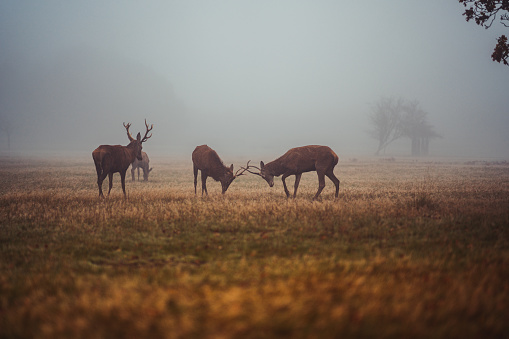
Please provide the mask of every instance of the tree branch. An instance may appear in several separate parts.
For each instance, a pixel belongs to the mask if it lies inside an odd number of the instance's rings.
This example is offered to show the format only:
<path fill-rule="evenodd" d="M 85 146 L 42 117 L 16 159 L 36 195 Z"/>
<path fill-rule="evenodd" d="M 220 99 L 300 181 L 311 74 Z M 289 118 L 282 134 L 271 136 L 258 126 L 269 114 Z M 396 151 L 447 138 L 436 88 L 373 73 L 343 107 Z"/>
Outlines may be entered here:
<path fill-rule="evenodd" d="M 487 29 L 491 27 L 500 11 L 506 11 L 504 13 L 500 15 L 500 23 L 505 27 L 509 28 L 509 24 L 505 22 L 509 21 L 509 15 L 507 11 L 509 11 L 509 0 L 458 0 L 465 7 L 465 11 L 463 14 L 466 18 L 467 22 L 473 19 L 477 24 Z M 509 66 L 508 60 L 509 54 L 509 45 L 506 37 L 503 35 L 499 38 L 492 55 L 492 60 Z"/>

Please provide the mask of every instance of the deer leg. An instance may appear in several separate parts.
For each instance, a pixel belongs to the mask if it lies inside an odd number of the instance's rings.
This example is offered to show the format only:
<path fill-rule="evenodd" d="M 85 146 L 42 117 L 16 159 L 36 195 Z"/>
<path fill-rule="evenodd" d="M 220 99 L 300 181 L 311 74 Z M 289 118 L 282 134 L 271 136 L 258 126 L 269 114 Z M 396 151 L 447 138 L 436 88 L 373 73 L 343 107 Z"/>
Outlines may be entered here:
<path fill-rule="evenodd" d="M 102 181 L 101 183 L 100 179 L 98 179 L 97 184 L 98 184 L 99 194 L 99 198 L 104 197 L 102 190 Z"/>
<path fill-rule="evenodd" d="M 286 173 L 284 175 L 283 173 L 282 180 L 283 184 L 285 193 L 286 193 L 287 199 L 290 195 L 290 193 L 287 187 L 285 180 L 290 174 Z"/>
<path fill-rule="evenodd" d="M 316 200 L 317 199 L 324 188 L 325 186 L 325 177 L 324 173 L 320 171 L 321 172 L 316 172 L 318 173 L 319 183 L 318 191 L 317 192 L 313 199 L 314 200 Z"/>
<path fill-rule="evenodd" d="M 121 180 L 121 184 L 124 196 L 125 200 L 126 198 L 125 185 L 125 181 L 126 171 L 122 171 L 120 172 Z"/>
<path fill-rule="evenodd" d="M 147 181 L 148 179 L 148 166 L 144 166 L 143 169 L 143 181 Z"/>
<path fill-rule="evenodd" d="M 135 169 L 133 166 L 131 169 L 132 180 L 134 183 L 135 179 Z"/>
<path fill-rule="evenodd" d="M 293 198 L 297 197 L 296 196 L 297 190 L 300 182 L 301 176 L 303 174 L 296 174 L 295 176 L 294 193 Z"/>
<path fill-rule="evenodd" d="M 113 173 L 108 173 L 109 183 L 108 197 L 109 197 L 111 189 L 112 189 L 113 181 Z"/>
<path fill-rule="evenodd" d="M 102 168 L 100 164 L 96 163 L 95 165 L 98 178 L 98 180 L 101 175 L 102 173 Z"/>
<path fill-rule="evenodd" d="M 138 167 L 137 170 L 138 177 L 138 181 L 140 181 L 140 167 Z"/>
<path fill-rule="evenodd" d="M 98 175 L 98 182 L 97 180 L 99 191 L 99 197 L 104 197 L 102 189 L 102 184 L 107 175 L 108 174 L 101 173 L 99 174 Z"/>
<path fill-rule="evenodd" d="M 197 194 L 197 182 L 198 170 L 197 166 L 193 164 L 194 181 L 194 185 L 195 195 Z"/>
<path fill-rule="evenodd" d="M 334 175 L 333 170 L 333 168 L 326 173 L 326 175 L 334 184 L 336 188 L 335 194 L 335 198 L 337 198 L 338 197 L 339 189 L 340 180 Z"/>
<path fill-rule="evenodd" d="M 102 190 L 102 183 L 105 177 L 105 175 L 102 179 L 101 177 L 103 173 L 102 174 L 102 169 L 101 165 L 96 163 L 96 167 L 97 177 L 98 177 L 97 182 L 99 190 L 99 197 L 104 197 Z"/>
<path fill-rule="evenodd" d="M 202 171 L 201 173 L 202 187 L 202 197 L 204 192 L 205 192 L 207 196 L 208 194 L 206 186 L 207 175 Z"/>

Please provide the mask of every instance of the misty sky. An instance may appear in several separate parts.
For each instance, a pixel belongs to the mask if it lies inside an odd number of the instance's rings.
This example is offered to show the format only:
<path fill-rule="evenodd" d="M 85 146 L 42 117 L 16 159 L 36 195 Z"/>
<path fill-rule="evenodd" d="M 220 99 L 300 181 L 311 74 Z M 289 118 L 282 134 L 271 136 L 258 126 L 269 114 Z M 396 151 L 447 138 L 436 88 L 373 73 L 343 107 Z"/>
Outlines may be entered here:
<path fill-rule="evenodd" d="M 152 138 L 143 147 L 149 153 L 172 156 L 190 155 L 196 145 L 207 143 L 221 154 L 278 156 L 291 147 L 313 144 L 328 144 L 342 157 L 373 155 L 378 143 L 369 137 L 369 114 L 374 103 L 386 96 L 418 101 L 428 115 L 428 120 L 444 138 L 431 142 L 430 155 L 509 158 L 509 67 L 491 61 L 490 57 L 498 35 L 509 33 L 497 21 L 489 31 L 464 20 L 462 6 L 455 0 L 403 0 L 385 1 L 368 0 L 364 1 L 48 1 L 0 1 L 0 116 L 2 123 L 12 126 L 11 150 L 21 152 L 65 152 L 89 153 L 100 144 L 128 144 L 122 121 L 133 123 L 133 132 L 142 131 L 144 118 L 155 125 Z M 410 155 L 410 142 L 403 140 L 387 149 L 388 154 Z M 0 151 L 7 151 L 5 132 L 0 132 Z"/>

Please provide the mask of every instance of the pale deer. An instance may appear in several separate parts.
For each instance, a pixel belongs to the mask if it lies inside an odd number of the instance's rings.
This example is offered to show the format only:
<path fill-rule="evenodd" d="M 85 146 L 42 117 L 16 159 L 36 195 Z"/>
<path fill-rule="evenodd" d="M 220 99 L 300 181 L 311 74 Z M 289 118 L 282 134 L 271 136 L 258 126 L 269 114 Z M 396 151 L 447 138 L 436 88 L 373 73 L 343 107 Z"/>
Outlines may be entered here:
<path fill-rule="evenodd" d="M 124 123 L 130 143 L 126 146 L 116 145 L 102 145 L 95 149 L 92 153 L 97 173 L 98 180 L 97 180 L 99 191 L 99 197 L 104 197 L 102 190 L 102 184 L 107 175 L 109 178 L 109 184 L 108 197 L 112 188 L 112 181 L 113 173 L 120 173 L 121 178 L 121 182 L 124 198 L 126 198 L 125 185 L 125 178 L 126 172 L 129 166 L 135 159 L 142 160 L 142 143 L 149 139 L 152 135 L 148 136 L 148 133 L 152 130 L 153 125 L 149 128 L 145 118 L 146 131 L 145 135 L 142 139 L 139 132 L 136 139 L 132 137 L 129 131 L 130 123 L 126 124 Z"/>
<path fill-rule="evenodd" d="M 271 188 L 274 184 L 274 176 L 278 176 L 282 175 L 282 180 L 285 192 L 288 198 L 291 195 L 284 180 L 291 175 L 295 175 L 294 196 L 295 199 L 301 176 L 303 172 L 317 171 L 319 182 L 318 190 L 313 199 L 317 199 L 325 186 L 325 175 L 334 183 L 336 188 L 335 197 L 338 197 L 340 181 L 336 177 L 333 172 L 335 166 L 338 162 L 338 157 L 332 149 L 326 146 L 312 145 L 300 147 L 292 148 L 283 155 L 275 160 L 266 164 L 261 161 L 260 164 L 259 172 L 252 172 L 248 170 L 250 173 L 259 175 L 266 180 Z"/>
<path fill-rule="evenodd" d="M 132 164 L 131 171 L 132 177 L 132 181 L 135 181 L 135 172 L 137 169 L 138 178 L 138 182 L 140 179 L 140 167 L 143 171 L 143 179 L 144 181 L 148 181 L 149 174 L 152 170 L 152 168 L 149 168 L 149 159 L 147 153 L 142 151 L 142 160 L 135 159 Z"/>
<path fill-rule="evenodd" d="M 233 170 L 233 164 L 229 167 L 225 166 L 219 156 L 213 149 L 206 145 L 202 145 L 196 147 L 192 154 L 194 178 L 194 184 L 195 194 L 197 194 L 197 182 L 198 170 L 201 170 L 202 192 L 202 197 L 204 192 L 208 195 L 206 184 L 206 181 L 209 176 L 215 180 L 221 182 L 222 189 L 222 193 L 224 195 L 228 188 L 235 178 L 242 175 L 247 170 L 251 167 L 248 160 L 247 168 L 240 168 L 234 175 Z"/>

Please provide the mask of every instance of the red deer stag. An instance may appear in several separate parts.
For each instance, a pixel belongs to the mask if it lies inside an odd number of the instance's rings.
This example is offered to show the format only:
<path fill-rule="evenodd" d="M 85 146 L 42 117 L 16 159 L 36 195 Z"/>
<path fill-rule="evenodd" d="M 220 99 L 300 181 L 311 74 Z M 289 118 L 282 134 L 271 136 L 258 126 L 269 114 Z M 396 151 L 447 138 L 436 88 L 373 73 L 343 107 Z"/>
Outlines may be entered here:
<path fill-rule="evenodd" d="M 222 194 L 225 194 L 228 188 L 235 178 L 242 175 L 247 170 L 251 167 L 248 160 L 247 168 L 240 168 L 234 175 L 233 170 L 233 164 L 229 167 L 224 166 L 223 162 L 215 151 L 206 145 L 202 145 L 196 147 L 192 154 L 194 177 L 194 181 L 195 195 L 196 193 L 198 170 L 201 170 L 202 190 L 202 197 L 204 192 L 208 195 L 206 185 L 206 181 L 209 176 L 213 178 L 216 181 L 220 181 L 222 186 Z"/>
<path fill-rule="evenodd" d="M 271 188 L 274 184 L 274 176 L 282 175 L 282 180 L 285 192 L 288 198 L 291 195 L 284 180 L 291 175 L 295 175 L 295 181 L 293 198 L 295 198 L 301 177 L 303 172 L 317 171 L 319 182 L 318 190 L 313 200 L 317 199 L 325 186 L 325 175 L 334 183 L 336 188 L 335 197 L 338 198 L 339 186 L 339 181 L 333 172 L 335 166 L 338 162 L 338 157 L 332 149 L 326 146 L 312 145 L 300 147 L 293 148 L 288 151 L 282 156 L 275 160 L 266 164 L 260 161 L 259 173 L 248 171 L 250 173 L 259 175 L 266 180 Z"/>
<path fill-rule="evenodd" d="M 116 145 L 102 145 L 95 149 L 92 154 L 96 168 L 98 179 L 99 197 L 104 197 L 102 190 L 102 184 L 107 175 L 109 178 L 109 184 L 108 197 L 112 188 L 112 181 L 113 173 L 120 172 L 122 188 L 124 194 L 124 198 L 126 198 L 125 186 L 125 178 L 126 172 L 129 166 L 135 159 L 142 160 L 142 156 L 141 152 L 142 148 L 142 143 L 149 139 L 153 135 L 147 136 L 152 129 L 153 125 L 149 128 L 145 118 L 146 131 L 145 135 L 142 139 L 139 132 L 136 139 L 132 137 L 129 131 L 130 123 L 126 124 L 124 123 L 130 143 L 126 146 Z"/>
<path fill-rule="evenodd" d="M 144 153 L 142 150 L 142 160 L 138 160 L 136 157 L 134 161 L 133 160 L 131 171 L 132 177 L 132 181 L 135 181 L 135 170 L 137 170 L 138 178 L 138 182 L 140 179 L 140 167 L 143 171 L 143 180 L 148 182 L 148 178 L 149 174 L 152 170 L 152 168 L 149 168 L 149 160 L 148 156 L 145 151 Z"/>

